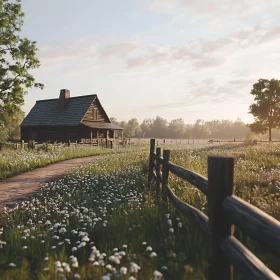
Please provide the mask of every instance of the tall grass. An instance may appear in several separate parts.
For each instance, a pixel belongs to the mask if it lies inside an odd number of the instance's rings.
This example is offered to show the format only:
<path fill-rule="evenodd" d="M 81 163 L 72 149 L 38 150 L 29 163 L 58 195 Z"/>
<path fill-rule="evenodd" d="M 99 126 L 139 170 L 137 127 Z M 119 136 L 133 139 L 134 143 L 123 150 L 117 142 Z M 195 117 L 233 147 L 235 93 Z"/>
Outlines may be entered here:
<path fill-rule="evenodd" d="M 191 220 L 177 212 L 170 204 L 164 205 L 155 200 L 154 185 L 151 190 L 147 188 L 148 151 L 127 150 L 127 152 L 105 156 L 93 163 L 77 168 L 63 178 L 46 184 L 33 200 L 21 203 L 16 209 L 4 211 L 1 217 L 3 232 L 0 237 L 0 279 L 164 279 L 207 279 L 207 236 L 203 235 Z M 207 154 L 232 154 L 236 157 L 235 166 L 235 190 L 242 198 L 259 206 L 273 216 L 279 218 L 280 209 L 277 197 L 279 193 L 278 185 L 280 161 L 278 157 L 279 145 L 274 144 L 270 146 L 259 145 L 251 147 L 223 147 L 209 149 L 191 150 L 171 150 L 171 161 L 207 176 Z M 170 185 L 179 197 L 207 213 L 207 205 L 205 197 L 195 188 L 171 175 Z M 272 256 L 259 244 L 237 229 L 236 236 L 270 267 L 280 275 L 280 262 Z M 243 279 L 236 272 L 235 279 Z"/>
<path fill-rule="evenodd" d="M 23 150 L 5 150 L 0 153 L 0 179 L 11 177 L 20 173 L 24 172 L 53 163 L 69 159 L 90 156 L 98 155 L 119 153 L 126 150 L 135 149 L 135 147 L 129 147 L 111 150 L 112 149 L 107 149 L 94 147 L 87 145 L 71 145 L 70 147 L 66 147 L 63 145 L 50 145 L 46 144 L 39 149 Z"/>

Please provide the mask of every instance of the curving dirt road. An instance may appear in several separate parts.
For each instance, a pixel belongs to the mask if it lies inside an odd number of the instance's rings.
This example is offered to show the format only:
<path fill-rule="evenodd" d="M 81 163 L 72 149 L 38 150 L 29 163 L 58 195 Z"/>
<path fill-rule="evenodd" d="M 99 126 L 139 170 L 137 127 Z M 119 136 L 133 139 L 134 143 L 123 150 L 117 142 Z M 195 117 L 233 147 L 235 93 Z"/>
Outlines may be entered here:
<path fill-rule="evenodd" d="M 20 174 L 11 178 L 0 180 L 0 210 L 4 207 L 13 207 L 17 203 L 28 198 L 31 195 L 40 190 L 40 185 L 44 183 L 66 174 L 70 169 L 90 162 L 101 157 L 99 156 L 88 156 L 90 157 L 77 158 L 59 162 L 43 167 L 35 169 L 31 171 Z"/>

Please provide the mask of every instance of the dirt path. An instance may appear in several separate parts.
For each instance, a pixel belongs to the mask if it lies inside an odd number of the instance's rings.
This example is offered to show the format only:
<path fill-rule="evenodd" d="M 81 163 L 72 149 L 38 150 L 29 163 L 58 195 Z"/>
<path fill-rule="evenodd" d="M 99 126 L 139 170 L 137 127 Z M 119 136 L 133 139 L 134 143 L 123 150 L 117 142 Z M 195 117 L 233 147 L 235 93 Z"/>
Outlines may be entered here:
<path fill-rule="evenodd" d="M 88 156 L 90 157 L 77 158 L 59 162 L 24 173 L 11 178 L 0 180 L 0 211 L 4 206 L 9 207 L 13 207 L 17 203 L 23 200 L 28 198 L 31 194 L 39 190 L 41 184 L 61 176 L 65 175 L 71 168 L 76 167 L 80 165 L 88 163 L 96 159 L 100 158 L 100 156 Z"/>

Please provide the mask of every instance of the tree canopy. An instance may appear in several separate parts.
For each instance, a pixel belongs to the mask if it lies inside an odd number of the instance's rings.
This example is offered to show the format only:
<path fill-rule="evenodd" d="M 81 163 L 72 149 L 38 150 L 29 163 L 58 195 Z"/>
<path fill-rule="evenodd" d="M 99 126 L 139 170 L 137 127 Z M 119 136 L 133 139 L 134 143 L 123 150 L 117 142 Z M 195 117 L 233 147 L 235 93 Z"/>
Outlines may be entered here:
<path fill-rule="evenodd" d="M 280 124 L 280 81 L 275 79 L 268 80 L 266 79 L 259 79 L 257 83 L 254 84 L 251 93 L 254 97 L 254 103 L 250 104 L 249 113 L 253 114 L 254 118 L 254 123 L 250 124 L 249 126 L 254 133 L 259 133 L 263 134 L 269 131 L 269 141 L 273 140 L 272 139 L 271 132 L 273 128 L 279 128 Z"/>
<path fill-rule="evenodd" d="M 34 87 L 43 89 L 43 84 L 35 82 L 35 78 L 30 74 L 30 70 L 37 68 L 41 65 L 36 55 L 37 50 L 35 41 L 31 41 L 26 38 L 21 38 L 20 34 L 23 23 L 24 14 L 21 9 L 21 0 L 16 0 L 12 1 L 8 0 L 0 0 L 0 121 L 3 117 L 3 114 L 11 114 L 19 109 L 24 102 L 24 96 L 27 92 L 27 89 Z"/>

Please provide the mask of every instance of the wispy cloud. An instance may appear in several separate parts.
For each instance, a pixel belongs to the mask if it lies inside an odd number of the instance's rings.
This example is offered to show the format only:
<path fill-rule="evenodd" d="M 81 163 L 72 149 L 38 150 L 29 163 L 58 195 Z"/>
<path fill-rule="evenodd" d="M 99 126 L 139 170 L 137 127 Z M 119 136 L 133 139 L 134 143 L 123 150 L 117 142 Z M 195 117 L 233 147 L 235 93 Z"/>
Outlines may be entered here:
<path fill-rule="evenodd" d="M 272 28 L 265 28 L 258 25 L 245 28 L 226 37 L 215 40 L 195 40 L 189 41 L 182 45 L 175 45 L 165 46 L 141 43 L 134 41 L 125 41 L 114 44 L 101 45 L 97 42 L 86 38 L 85 39 L 65 41 L 49 46 L 41 46 L 39 54 L 42 64 L 47 69 L 52 69 L 58 66 L 62 67 L 67 64 L 75 62 L 79 65 L 98 63 L 117 60 L 128 69 L 132 69 L 142 67 L 150 67 L 159 66 L 165 64 L 170 65 L 175 63 L 179 63 L 185 67 L 191 67 L 195 70 L 200 70 L 210 68 L 218 68 L 227 63 L 228 58 L 238 51 L 244 51 L 251 47 L 257 48 L 262 45 L 268 44 L 275 41 L 280 40 L 280 26 L 276 26 Z"/>

